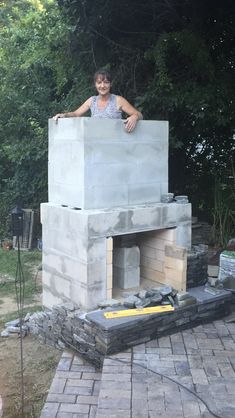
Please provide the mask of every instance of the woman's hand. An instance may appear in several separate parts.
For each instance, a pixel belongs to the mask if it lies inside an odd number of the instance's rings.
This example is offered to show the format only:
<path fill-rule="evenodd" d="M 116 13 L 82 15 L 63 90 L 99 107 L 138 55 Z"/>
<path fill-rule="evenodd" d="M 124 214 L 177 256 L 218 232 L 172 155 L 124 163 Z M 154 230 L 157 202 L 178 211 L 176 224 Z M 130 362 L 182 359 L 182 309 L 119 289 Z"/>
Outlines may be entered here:
<path fill-rule="evenodd" d="M 65 118 L 66 116 L 66 114 L 64 113 L 59 113 L 55 115 L 52 119 L 56 121 L 58 121 L 59 118 Z"/>
<path fill-rule="evenodd" d="M 139 118 L 138 119 L 138 115 L 134 114 L 130 116 L 124 121 L 125 126 L 125 130 L 129 133 L 133 131 L 134 130 L 136 125 Z"/>

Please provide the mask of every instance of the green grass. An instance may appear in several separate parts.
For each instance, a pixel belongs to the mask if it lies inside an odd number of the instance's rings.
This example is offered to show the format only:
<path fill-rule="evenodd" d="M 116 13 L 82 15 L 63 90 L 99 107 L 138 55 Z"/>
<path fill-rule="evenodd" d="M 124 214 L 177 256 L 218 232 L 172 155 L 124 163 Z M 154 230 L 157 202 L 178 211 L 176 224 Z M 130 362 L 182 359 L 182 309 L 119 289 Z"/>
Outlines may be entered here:
<path fill-rule="evenodd" d="M 10 276 L 14 278 L 15 277 L 17 261 L 18 253 L 16 250 L 12 250 L 8 251 L 3 249 L 4 248 L 0 248 L 0 274 L 5 274 Z M 20 256 L 22 264 L 25 268 L 25 274 L 29 269 L 31 267 L 36 266 L 40 264 L 41 262 L 42 253 L 37 250 L 33 250 L 35 251 L 21 251 Z"/>
<path fill-rule="evenodd" d="M 25 285 L 25 290 L 24 294 L 25 302 L 28 303 L 32 302 L 34 297 L 37 293 L 41 293 L 41 285 L 38 284 L 37 280 L 37 269 L 41 263 L 42 252 L 35 250 L 33 251 L 21 251 L 20 255 L 21 263 Z M 15 285 L 16 273 L 18 258 L 18 254 L 16 250 L 7 251 L 1 248 L 0 249 L 0 297 L 9 296 L 15 297 Z"/>

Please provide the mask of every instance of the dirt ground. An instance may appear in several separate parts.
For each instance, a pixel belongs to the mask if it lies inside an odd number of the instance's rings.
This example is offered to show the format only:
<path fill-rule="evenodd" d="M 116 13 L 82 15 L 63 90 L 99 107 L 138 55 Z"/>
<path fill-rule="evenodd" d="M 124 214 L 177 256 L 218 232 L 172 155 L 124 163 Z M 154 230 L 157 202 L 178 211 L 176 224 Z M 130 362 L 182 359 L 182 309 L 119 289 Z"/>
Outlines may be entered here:
<path fill-rule="evenodd" d="M 23 355 L 24 371 L 23 375 L 24 383 L 24 418 L 39 418 L 44 403 L 59 360 L 61 355 L 61 351 L 40 343 L 38 337 L 31 335 L 27 335 L 23 340 Z M 11 334 L 11 336 L 6 338 L 0 337 L 0 417 L 5 418 L 22 418 L 21 402 L 22 396 L 21 386 L 20 347 L 20 338 L 15 334 Z M 12 312 L 16 312 L 15 318 L 17 318 L 17 311 L 16 303 L 13 298 L 1 296 L 0 315 L 0 331 L 3 331 L 3 320 L 5 314 L 9 315 Z M 39 299 L 34 302 L 38 305 Z M 2 403 L 2 416 L 1 413 L 1 401 Z"/>

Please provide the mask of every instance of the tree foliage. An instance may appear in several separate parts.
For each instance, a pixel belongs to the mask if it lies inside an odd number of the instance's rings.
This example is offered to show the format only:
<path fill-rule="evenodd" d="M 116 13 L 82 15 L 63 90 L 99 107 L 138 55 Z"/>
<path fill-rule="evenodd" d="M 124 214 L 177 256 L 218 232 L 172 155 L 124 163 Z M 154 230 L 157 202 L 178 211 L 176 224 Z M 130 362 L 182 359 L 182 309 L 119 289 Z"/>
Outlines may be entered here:
<path fill-rule="evenodd" d="M 233 0 L 148 0 L 144 2 L 139 0 L 9 0 L 0 4 L 0 73 L 2 82 L 0 86 L 0 184 L 1 212 L 19 198 L 23 199 L 23 204 L 38 207 L 39 203 L 47 199 L 47 118 L 58 111 L 74 109 L 92 93 L 92 75 L 97 68 L 106 67 L 111 69 L 114 77 L 113 89 L 137 105 L 143 112 L 145 119 L 168 119 L 170 123 L 170 191 L 189 194 L 196 214 L 203 212 L 212 218 L 214 203 L 214 177 L 222 184 L 232 173 L 234 154 L 234 79 L 235 51 L 234 46 L 235 24 L 235 6 Z"/>
<path fill-rule="evenodd" d="M 68 35 L 70 31 L 70 26 L 65 24 L 60 17 L 59 9 L 52 1 L 24 1 L 13 2 L 14 6 L 1 6 L 1 26 L 0 30 L 1 42 L 0 55 L 1 59 L 0 66 L 1 83 L 0 88 L 0 136 L 1 140 L 0 151 L 0 190 L 2 230 L 5 229 L 5 219 L 12 206 L 20 201 L 22 205 L 38 208 L 40 201 L 47 201 L 47 118 L 53 114 L 58 92 L 69 68 L 67 56 Z M 59 52 L 62 44 L 62 54 Z"/>

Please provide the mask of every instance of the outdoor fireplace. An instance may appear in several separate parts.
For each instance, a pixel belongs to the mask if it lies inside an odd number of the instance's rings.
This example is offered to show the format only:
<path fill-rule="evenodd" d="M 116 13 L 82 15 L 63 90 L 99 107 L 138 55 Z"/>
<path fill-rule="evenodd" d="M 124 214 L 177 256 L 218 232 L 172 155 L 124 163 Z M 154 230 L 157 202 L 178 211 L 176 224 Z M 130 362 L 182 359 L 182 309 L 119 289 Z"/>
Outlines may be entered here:
<path fill-rule="evenodd" d="M 191 249 L 191 205 L 187 203 L 161 203 L 161 195 L 168 193 L 168 123 L 164 121 L 139 121 L 135 131 L 130 134 L 126 133 L 121 120 L 104 120 L 88 118 L 68 118 L 49 122 L 49 202 L 41 204 L 41 216 L 43 231 L 43 305 L 49 308 L 57 304 L 70 301 L 87 309 L 95 309 L 102 300 L 113 297 L 115 288 L 126 289 L 139 287 L 144 280 L 154 283 L 167 283 L 181 290 L 185 290 L 186 282 L 187 249 Z"/>

